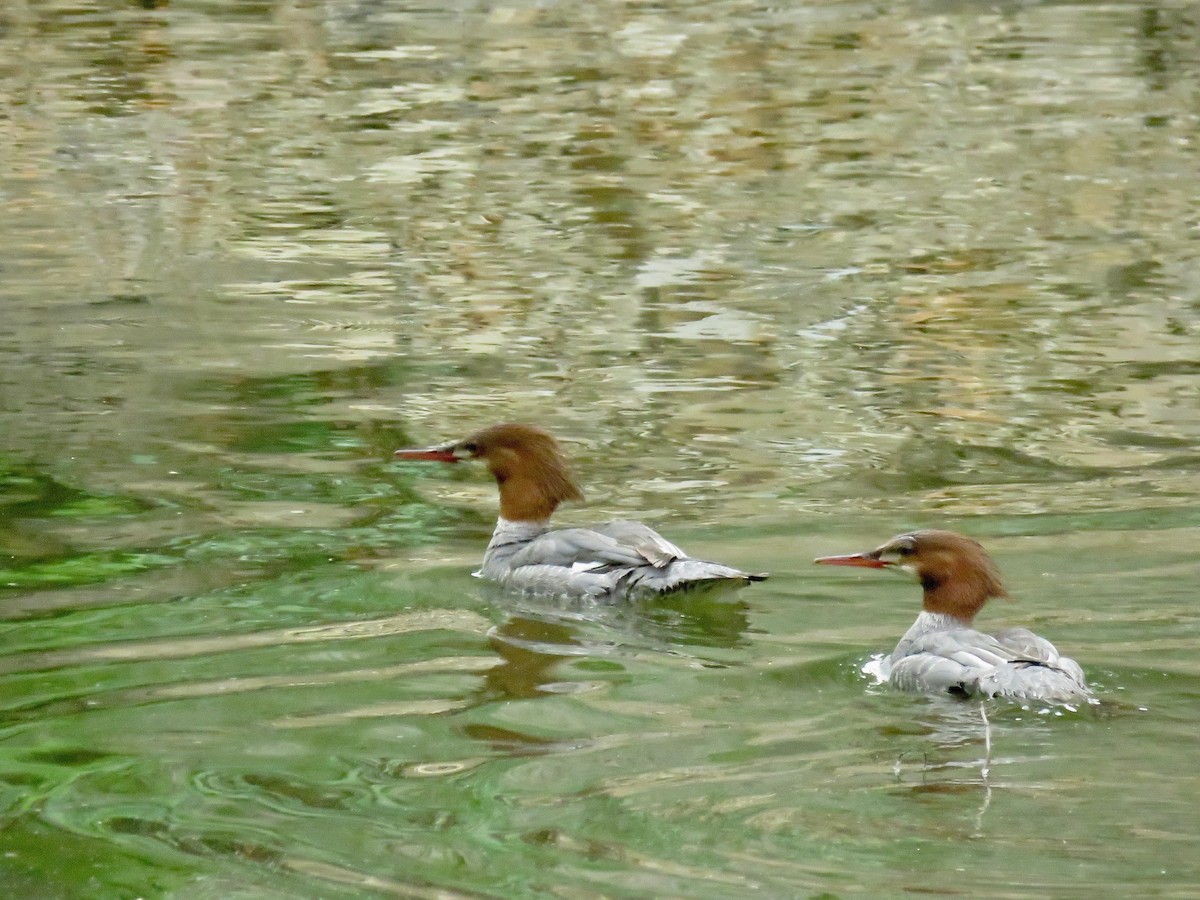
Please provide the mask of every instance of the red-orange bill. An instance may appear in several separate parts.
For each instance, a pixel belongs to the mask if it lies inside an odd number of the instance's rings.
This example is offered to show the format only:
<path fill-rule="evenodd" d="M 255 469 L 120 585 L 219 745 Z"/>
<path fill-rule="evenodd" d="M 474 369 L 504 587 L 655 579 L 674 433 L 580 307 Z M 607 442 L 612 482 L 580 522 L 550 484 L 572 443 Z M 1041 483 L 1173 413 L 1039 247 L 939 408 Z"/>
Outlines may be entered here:
<path fill-rule="evenodd" d="M 399 459 L 427 461 L 433 461 L 447 463 L 457 463 L 459 460 L 450 447 L 434 447 L 432 448 L 419 448 L 399 449 L 395 451 L 394 458 Z"/>
<path fill-rule="evenodd" d="M 863 554 L 854 554 L 842 556 L 831 556 L 814 559 L 814 562 L 818 564 L 874 568 L 883 568 L 888 567 L 889 563 L 878 558 Z"/>

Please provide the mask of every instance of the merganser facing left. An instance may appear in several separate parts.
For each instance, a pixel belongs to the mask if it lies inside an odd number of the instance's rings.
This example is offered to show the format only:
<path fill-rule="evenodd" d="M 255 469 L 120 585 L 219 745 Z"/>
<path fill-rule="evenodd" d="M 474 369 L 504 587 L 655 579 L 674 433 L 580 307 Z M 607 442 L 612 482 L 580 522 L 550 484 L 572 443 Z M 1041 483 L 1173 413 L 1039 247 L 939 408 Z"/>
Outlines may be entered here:
<path fill-rule="evenodd" d="M 1007 597 L 996 566 L 978 542 L 950 531 L 924 530 L 898 535 L 872 551 L 852 555 L 824 557 L 814 561 L 821 564 L 875 568 L 895 567 L 914 573 L 924 588 L 923 610 L 882 666 L 880 675 L 898 689 L 972 697 L 993 697 L 1067 703 L 1086 700 L 1092 696 L 1078 662 L 1060 655 L 1052 643 L 1022 627 L 989 634 L 973 629 L 972 620 L 990 597 Z"/>
<path fill-rule="evenodd" d="M 500 494 L 500 516 L 477 575 L 527 593 L 611 599 L 669 593 L 697 587 L 722 584 L 739 585 L 765 579 L 766 575 L 747 573 L 716 563 L 694 559 L 646 525 L 630 521 L 616 521 L 594 526 L 549 530 L 549 519 L 561 501 L 582 500 L 584 496 L 568 472 L 557 441 L 548 432 L 530 425 L 508 423 L 488 427 L 458 442 L 432 448 L 395 450 L 395 458 L 455 463 L 464 460 L 484 460 L 497 482 Z"/>

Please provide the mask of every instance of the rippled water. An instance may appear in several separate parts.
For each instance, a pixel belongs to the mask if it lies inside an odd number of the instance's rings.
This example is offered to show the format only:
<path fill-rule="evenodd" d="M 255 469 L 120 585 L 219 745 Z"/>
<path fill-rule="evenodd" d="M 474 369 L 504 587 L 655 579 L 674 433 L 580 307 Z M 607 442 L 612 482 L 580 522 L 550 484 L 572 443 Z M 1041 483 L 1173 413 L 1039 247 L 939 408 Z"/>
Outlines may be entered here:
<path fill-rule="evenodd" d="M 28 897 L 867 896 L 1194 896 L 1196 891 L 1197 577 L 1200 573 L 1200 223 L 1196 202 L 1200 24 L 1193 4 L 705 3 L 414 6 L 389 0 L 171 4 L 49 0 L 0 9 L 0 780 L 0 884 Z M 391 464 L 392 447 L 452 438 L 500 418 L 538 421 L 562 436 L 590 500 L 561 519 L 643 518 L 697 554 L 774 574 L 729 602 L 695 598 L 586 610 L 507 597 L 471 579 L 495 517 L 494 487 L 482 472 Z M 990 758 L 978 706 L 899 695 L 871 685 L 858 668 L 893 644 L 915 615 L 918 591 L 903 581 L 811 567 L 812 556 L 865 549 L 907 527 L 932 525 L 971 532 L 997 556 L 1016 602 L 992 604 L 980 622 L 1030 624 L 1082 662 L 1103 702 L 1082 712 L 990 706 Z"/>

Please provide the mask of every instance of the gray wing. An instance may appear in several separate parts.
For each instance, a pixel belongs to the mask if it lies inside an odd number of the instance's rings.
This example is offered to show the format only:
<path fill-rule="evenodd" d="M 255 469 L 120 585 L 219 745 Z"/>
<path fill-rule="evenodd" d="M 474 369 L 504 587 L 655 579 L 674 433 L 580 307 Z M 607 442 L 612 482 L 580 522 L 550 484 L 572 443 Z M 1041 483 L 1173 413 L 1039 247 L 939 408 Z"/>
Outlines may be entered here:
<path fill-rule="evenodd" d="M 676 560 L 689 559 L 688 554 L 678 546 L 668 541 L 658 533 L 640 522 L 623 520 L 617 520 L 592 527 L 594 531 L 611 538 L 624 547 L 630 548 L 640 556 L 642 560 L 660 568 Z"/>
<path fill-rule="evenodd" d="M 585 566 L 589 568 L 601 568 L 611 566 L 646 566 L 664 567 L 676 559 L 687 559 L 686 553 L 646 526 L 635 522 L 616 521 L 589 528 L 568 528 L 548 532 L 536 538 L 512 556 L 510 564 L 515 566 L 549 565 L 567 567 Z"/>
<path fill-rule="evenodd" d="M 909 690 L 947 691 L 965 696 L 997 696 L 1048 701 L 1068 701 L 1087 697 L 1090 693 L 1082 669 L 1074 660 L 1061 656 L 1050 642 L 1021 627 L 994 636 L 968 629 L 942 631 L 922 636 L 913 642 L 903 657 L 893 662 L 890 679 L 898 687 Z"/>
<path fill-rule="evenodd" d="M 1015 655 L 1013 661 L 978 680 L 981 693 L 997 694 L 1024 699 L 1059 700 L 1066 701 L 1088 697 L 1090 693 L 1083 670 L 1075 660 L 1061 655 L 1051 642 L 1023 628 L 1015 628 L 996 633 L 995 638 Z"/>
<path fill-rule="evenodd" d="M 614 539 L 624 547 L 632 550 L 640 558 L 640 569 L 633 577 L 637 579 L 637 585 L 653 593 L 661 593 L 725 582 L 740 584 L 765 580 L 768 576 L 764 573 L 749 573 L 718 563 L 692 558 L 681 548 L 667 540 L 655 531 L 639 522 L 619 520 L 596 526 L 594 530 Z"/>
<path fill-rule="evenodd" d="M 1060 654 L 1051 642 L 1022 627 L 1017 627 L 997 632 L 993 635 L 997 642 L 1012 654 L 1014 658 L 1018 658 L 1053 663 L 1060 659 Z"/>
<path fill-rule="evenodd" d="M 1018 699 L 1058 702 L 1084 701 L 1091 693 L 1081 668 L 1074 660 L 1061 656 L 1055 663 L 1043 663 L 1019 660 L 999 667 L 979 678 L 974 685 L 968 686 L 969 693 L 985 696 L 1001 696 Z"/>
<path fill-rule="evenodd" d="M 1011 660 L 1014 656 L 998 641 L 989 635 L 970 629 L 954 629 L 934 632 L 920 636 L 905 648 L 902 656 L 893 658 L 889 677 L 894 685 L 904 690 L 923 691 L 946 691 L 961 687 L 965 682 L 974 683 L 984 673 Z"/>
<path fill-rule="evenodd" d="M 679 590 L 727 584 L 734 586 L 764 579 L 767 575 L 746 573 L 721 564 L 689 558 L 684 551 L 641 523 L 626 521 L 615 521 L 588 528 L 569 528 L 544 533 L 516 551 L 507 561 L 508 571 L 497 578 L 510 586 L 519 582 L 527 589 L 555 591 L 562 589 L 565 568 L 568 588 L 591 596 L 614 595 L 662 594 Z"/>

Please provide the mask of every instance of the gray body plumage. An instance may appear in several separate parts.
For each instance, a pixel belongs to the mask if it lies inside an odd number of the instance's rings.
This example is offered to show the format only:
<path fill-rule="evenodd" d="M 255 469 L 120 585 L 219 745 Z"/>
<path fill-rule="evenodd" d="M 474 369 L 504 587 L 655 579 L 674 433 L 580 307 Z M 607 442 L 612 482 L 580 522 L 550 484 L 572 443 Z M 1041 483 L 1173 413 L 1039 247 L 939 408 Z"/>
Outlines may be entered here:
<path fill-rule="evenodd" d="M 510 521 L 500 517 L 486 552 L 482 567 L 474 574 L 515 590 L 533 594 L 587 597 L 602 600 L 660 594 L 721 584 L 734 586 L 766 578 L 716 563 L 691 558 L 682 550 L 642 523 L 627 521 L 615 521 L 593 526 L 549 530 L 547 522 Z"/>
<path fill-rule="evenodd" d="M 901 690 L 929 692 L 945 692 L 970 697 L 1006 697 L 1019 700 L 1062 702 L 1086 700 L 1090 695 L 1081 667 L 1072 659 L 1060 655 L 1052 643 L 1024 628 L 1015 628 L 989 635 L 966 626 L 956 617 L 923 611 L 903 637 L 882 667 L 880 674 Z"/>

